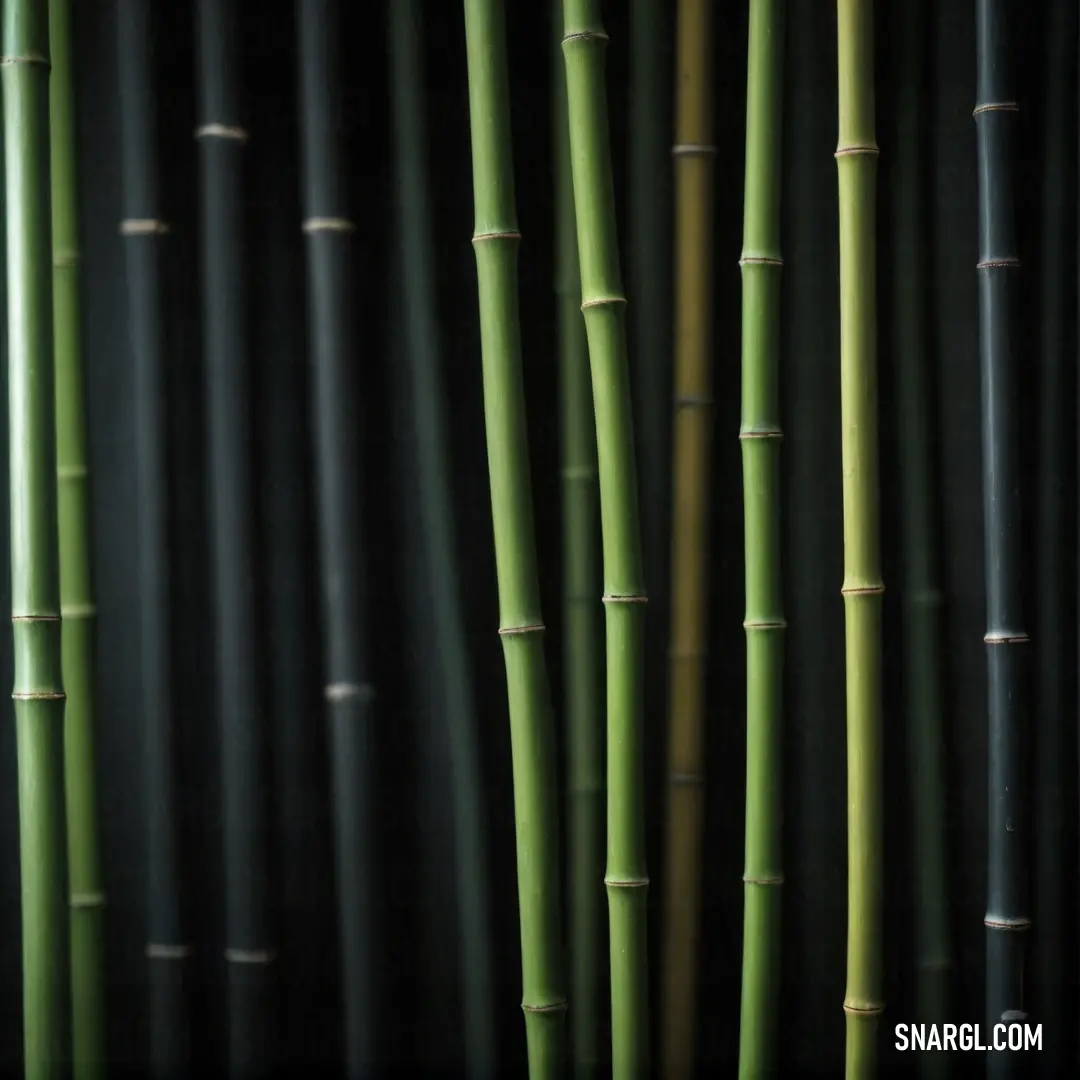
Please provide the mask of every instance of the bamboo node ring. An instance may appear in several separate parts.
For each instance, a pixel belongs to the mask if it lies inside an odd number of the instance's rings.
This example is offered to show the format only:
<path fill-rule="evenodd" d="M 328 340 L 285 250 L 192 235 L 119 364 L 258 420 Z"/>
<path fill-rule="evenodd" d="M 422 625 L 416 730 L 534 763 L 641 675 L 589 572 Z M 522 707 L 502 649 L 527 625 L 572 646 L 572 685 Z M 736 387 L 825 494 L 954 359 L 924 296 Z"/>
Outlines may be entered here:
<path fill-rule="evenodd" d="M 324 689 L 324 695 L 326 700 L 331 703 L 340 703 L 353 700 L 358 700 L 364 703 L 371 701 L 374 696 L 373 687 L 369 684 L 358 684 L 346 682 L 334 682 L 326 685 Z"/>
<path fill-rule="evenodd" d="M 739 258 L 739 267 L 757 265 L 778 267 L 782 268 L 784 265 L 784 261 L 781 257 L 767 256 L 752 256 L 746 255 Z"/>
<path fill-rule="evenodd" d="M 51 614 L 12 614 L 12 622 L 28 623 L 39 622 L 59 622 L 62 616 L 57 615 Z"/>
<path fill-rule="evenodd" d="M 499 636 L 513 636 L 534 633 L 543 633 L 547 627 L 542 623 L 508 627 L 503 627 L 498 630 Z"/>
<path fill-rule="evenodd" d="M 562 38 L 562 45 L 579 41 L 586 43 L 593 41 L 604 43 L 609 41 L 608 35 L 602 30 L 587 30 L 568 33 Z"/>
<path fill-rule="evenodd" d="M 850 1015 L 871 1017 L 881 1015 L 884 1011 L 884 1005 L 874 1004 L 870 1004 L 863 1006 L 848 1005 L 846 1002 L 843 1007 L 844 1013 Z"/>
<path fill-rule="evenodd" d="M 648 604 L 648 597 L 645 595 L 621 595 L 605 594 L 602 598 L 602 603 Z"/>
<path fill-rule="evenodd" d="M 627 879 L 613 879 L 605 877 L 604 882 L 605 886 L 613 888 L 619 888 L 632 889 L 647 888 L 651 881 L 646 877 Z"/>
<path fill-rule="evenodd" d="M 743 623 L 743 630 L 752 631 L 785 630 L 787 627 L 787 622 L 783 619 L 775 620 L 745 620 Z"/>
<path fill-rule="evenodd" d="M 772 429 L 754 430 L 740 430 L 739 435 L 739 440 L 775 440 L 782 441 L 784 437 L 783 432 L 777 428 Z"/>
<path fill-rule="evenodd" d="M 302 231 L 308 234 L 319 232 L 327 232 L 350 233 L 355 231 L 355 225 L 350 219 L 334 217 L 312 217 L 302 222 Z"/>
<path fill-rule="evenodd" d="M 525 1013 L 530 1014 L 561 1013 L 568 1010 L 568 1002 L 564 999 L 562 1000 L 542 1005 L 536 1005 L 528 1004 L 523 1002 L 521 1008 Z"/>
<path fill-rule="evenodd" d="M 846 586 L 842 587 L 841 592 L 842 596 L 876 596 L 885 594 L 885 586 L 882 584 L 875 584 L 866 586 Z"/>
<path fill-rule="evenodd" d="M 672 146 L 671 152 L 674 157 L 715 157 L 718 153 L 718 146 L 710 144 L 700 144 L 688 143 L 686 144 L 676 144 Z"/>
<path fill-rule="evenodd" d="M 197 128 L 195 132 L 195 139 L 212 138 L 218 138 L 233 141 L 243 145 L 249 141 L 250 136 L 247 130 L 238 126 L 219 123 L 208 123 Z"/>
<path fill-rule="evenodd" d="M 84 909 L 101 908 L 105 906 L 106 902 L 106 898 L 104 892 L 79 892 L 71 894 L 69 902 L 72 909 Z"/>
<path fill-rule="evenodd" d="M 52 691 L 34 691 L 18 692 L 12 692 L 12 700 L 17 701 L 62 701 L 66 700 L 66 693 L 62 691 L 58 692 Z"/>
<path fill-rule="evenodd" d="M 1024 932 L 1030 929 L 1032 923 L 1031 919 L 1023 916 L 1013 917 L 987 915 L 984 919 L 984 926 L 990 929 L 1000 930 L 1008 932 Z"/>
<path fill-rule="evenodd" d="M 704 786 L 704 779 L 702 775 L 694 773 L 671 773 L 668 778 L 669 785 L 673 787 L 679 787 L 700 788 Z"/>
<path fill-rule="evenodd" d="M 973 110 L 973 117 L 977 117 L 984 113 L 993 112 L 1019 112 L 1019 106 L 1017 102 L 1001 102 L 999 103 L 987 103 L 979 105 Z"/>
<path fill-rule="evenodd" d="M 759 877 L 744 875 L 742 879 L 745 884 L 760 886 L 779 886 L 785 884 L 785 879 L 783 875 L 764 877 Z"/>
<path fill-rule="evenodd" d="M 147 218 L 133 218 L 121 220 L 119 227 L 119 231 L 122 236 L 140 236 L 167 235 L 171 230 L 170 224 L 162 220 Z"/>
<path fill-rule="evenodd" d="M 610 295 L 597 297 L 585 300 L 580 304 L 580 309 L 584 312 L 591 308 L 607 306 L 613 306 L 627 303 L 626 297 L 619 295 Z"/>
<path fill-rule="evenodd" d="M 982 260 L 977 263 L 976 270 L 985 270 L 997 268 L 1007 269 L 1008 268 L 1019 268 L 1021 264 L 1020 259 L 1016 257 L 1005 257 L 994 259 Z"/>
<path fill-rule="evenodd" d="M 192 952 L 190 946 L 179 944 L 168 944 L 148 943 L 145 949 L 145 954 L 148 959 L 165 960 L 179 960 L 188 958 Z"/>
<path fill-rule="evenodd" d="M 855 145 L 838 147 L 834 154 L 835 158 L 858 156 L 871 156 L 876 157 L 880 155 L 880 151 L 877 145 Z"/>
<path fill-rule="evenodd" d="M 91 618 L 97 615 L 97 609 L 95 605 L 91 603 L 72 603 L 61 606 L 61 620 L 67 620 L 81 618 Z"/>
<path fill-rule="evenodd" d="M 985 644 L 992 645 L 1026 644 L 1030 642 L 1030 637 L 1025 633 L 1021 631 L 1000 631 L 986 634 L 983 639 Z"/>
<path fill-rule="evenodd" d="M 53 257 L 53 266 L 57 269 L 66 269 L 74 267 L 78 265 L 81 259 L 81 253 L 77 251 L 55 251 Z"/>
<path fill-rule="evenodd" d="M 474 245 L 483 242 L 499 240 L 507 240 L 520 242 L 522 237 L 519 231 L 496 231 L 493 232 L 474 234 L 471 241 Z"/>
<path fill-rule="evenodd" d="M 271 950 L 247 950 L 230 948 L 223 951 L 227 963 L 244 964 L 270 964 L 276 959 L 276 953 Z"/>
<path fill-rule="evenodd" d="M 49 58 L 40 54 L 31 52 L 25 54 L 0 57 L 0 65 L 24 64 L 33 65 L 39 65 L 51 70 L 51 62 Z"/>

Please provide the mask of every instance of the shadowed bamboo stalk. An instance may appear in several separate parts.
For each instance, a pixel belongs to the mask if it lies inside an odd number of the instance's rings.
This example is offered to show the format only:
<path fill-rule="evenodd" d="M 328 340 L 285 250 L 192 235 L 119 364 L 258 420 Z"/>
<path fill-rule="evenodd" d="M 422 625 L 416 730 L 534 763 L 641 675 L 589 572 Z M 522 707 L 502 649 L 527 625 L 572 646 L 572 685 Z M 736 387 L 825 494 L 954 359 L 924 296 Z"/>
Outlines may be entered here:
<path fill-rule="evenodd" d="M 564 0 L 564 53 L 582 297 L 588 339 L 597 437 L 607 649 L 607 861 L 605 877 L 609 903 L 609 918 L 613 1077 L 620 1080 L 646 1076 L 648 1069 L 647 879 L 644 827 L 643 655 L 646 599 L 643 581 L 633 423 L 625 341 L 625 305 L 620 273 L 610 149 L 604 56 L 607 40 L 597 0 Z"/>
<path fill-rule="evenodd" d="M 1024 967 L 1028 916 L 1026 732 L 1027 717 L 1027 637 L 1022 612 L 1022 536 L 1014 311 L 1019 266 L 1013 200 L 1013 155 L 1017 116 L 1011 0 L 976 0 L 977 79 L 976 122 L 979 172 L 979 279 L 982 394 L 984 517 L 986 575 L 989 775 L 988 780 L 988 884 L 986 926 L 986 1021 L 989 1026 L 1024 1018 Z M 1021 1076 L 1025 1065 L 1018 1054 L 988 1052 L 987 1075 L 992 1080 Z"/>
<path fill-rule="evenodd" d="M 782 266 L 780 235 L 784 25 L 784 0 L 750 0 L 748 41 L 747 116 L 743 248 L 740 264 L 743 285 L 742 334 L 742 418 L 740 432 L 743 474 L 746 586 L 747 739 L 743 957 L 739 1073 L 743 1080 L 775 1075 L 780 963 L 782 860 L 782 683 L 786 626 L 781 571 L 780 293 Z"/>
<path fill-rule="evenodd" d="M 523 992 L 530 1080 L 553 1080 L 562 1073 L 566 1003 L 563 987 L 558 846 L 557 771 L 554 730 L 543 645 L 521 357 L 517 265 L 520 237 L 515 206 L 504 0 L 464 0 L 475 215 L 473 243 L 477 268 L 485 415 L 500 614 L 500 631 L 506 667 L 514 787 Z"/>
<path fill-rule="evenodd" d="M 422 535 L 432 597 L 432 612 L 452 772 L 456 878 L 462 962 L 463 1017 L 468 1075 L 476 1080 L 494 1080 L 496 1060 L 491 994 L 492 986 L 487 860 L 484 848 L 482 795 L 476 714 L 460 598 L 446 427 L 442 404 L 445 397 L 438 335 L 428 173 L 422 55 L 422 4 L 417 0 L 396 0 L 390 14 L 392 88 L 401 247 L 407 361 L 410 369 L 415 422 Z"/>
<path fill-rule="evenodd" d="M 156 101 L 151 44 L 151 0 L 120 0 L 118 7 L 118 41 L 121 123 L 122 214 L 120 228 L 125 251 L 128 319 L 133 366 L 133 398 L 138 559 L 139 622 L 142 679 L 141 692 L 145 810 L 147 942 L 146 953 L 149 964 L 150 1072 L 158 1080 L 178 1080 L 187 1075 L 189 1055 L 188 1007 L 184 982 L 190 950 L 184 932 L 181 901 L 178 814 L 176 791 L 171 642 L 165 334 L 163 315 L 162 247 L 168 228 L 161 215 L 156 161 Z"/>
<path fill-rule="evenodd" d="M 847 1032 L 846 1073 L 848 1080 L 871 1080 L 877 1069 L 877 1036 L 882 1010 L 882 752 L 881 617 L 884 588 L 880 567 L 877 384 L 876 253 L 876 178 L 878 150 L 874 129 L 873 0 L 838 0 L 838 78 L 839 136 L 836 157 L 838 171 L 840 268 L 841 400 L 844 525 L 844 596 L 847 684 L 848 901 L 847 985 L 844 1004 Z"/>
<path fill-rule="evenodd" d="M 576 1080 L 594 1080 L 607 1062 L 607 1049 L 601 1045 L 602 1020 L 606 1008 L 600 997 L 604 986 L 602 941 L 607 929 L 603 902 L 604 822 L 604 767 L 602 615 L 600 606 L 599 517 L 595 430 L 586 333 L 582 309 L 564 65 L 561 49 L 563 17 L 562 0 L 554 0 L 554 22 L 557 32 L 554 52 L 553 91 L 556 219 L 556 295 L 558 308 L 560 361 L 564 571 L 564 709 L 568 752 L 567 787 L 569 826 L 570 985 L 572 1054 Z"/>
<path fill-rule="evenodd" d="M 94 742 L 93 623 L 95 614 L 90 563 L 89 511 L 79 295 L 76 154 L 70 0 L 49 0 L 49 24 L 52 61 L 49 96 L 51 140 L 53 271 L 59 551 L 63 679 L 67 696 L 65 712 L 65 778 L 69 873 L 72 1012 L 72 1048 L 75 1080 L 94 1080 L 104 1074 L 103 883 L 99 854 Z"/>
<path fill-rule="evenodd" d="M 945 794 L 940 615 L 942 603 L 937 552 L 937 514 L 932 439 L 934 416 L 926 314 L 926 231 L 924 143 L 927 122 L 926 1 L 910 0 L 896 8 L 895 38 L 899 61 L 899 84 L 897 94 L 897 155 L 894 167 L 895 228 L 894 251 L 895 342 L 897 369 L 897 428 L 901 442 L 899 461 L 900 484 L 905 705 L 914 811 L 915 912 L 919 1021 L 939 1024 L 947 1021 L 947 983 L 952 963 L 949 939 L 945 835 Z M 920 1054 L 919 1070 L 927 1079 L 947 1076 L 948 1060 L 943 1053 L 932 1051 Z"/>
<path fill-rule="evenodd" d="M 713 179 L 716 148 L 712 143 L 712 0 L 680 0 L 677 11 L 675 171 L 675 406 L 672 473 L 671 568 L 671 614 L 669 655 L 668 754 L 669 781 L 664 914 L 663 1074 L 666 1080 L 690 1080 L 695 1064 L 704 779 L 703 747 L 704 679 L 707 654 L 707 558 L 712 418 L 712 339 Z"/>
<path fill-rule="evenodd" d="M 307 250 L 309 329 L 314 382 L 312 426 L 316 437 L 316 471 L 325 655 L 325 695 L 329 720 L 335 827 L 337 892 L 344 1003 L 345 1071 L 350 1080 L 357 1080 L 371 1069 L 374 1051 L 372 954 L 373 876 L 369 799 L 373 781 L 372 730 L 374 688 L 369 680 L 369 644 L 364 609 L 364 557 L 359 465 L 360 424 L 356 329 L 352 316 L 355 228 L 349 210 L 341 150 L 343 82 L 341 67 L 338 0 L 297 0 L 304 222 Z"/>
<path fill-rule="evenodd" d="M 3 10 L 3 79 L 8 299 L 12 627 L 15 661 L 13 694 L 17 749 L 22 933 L 24 1070 L 28 1080 L 60 1080 L 70 1065 L 69 1023 L 70 995 L 68 883 L 64 790 L 64 692 L 62 669 L 56 454 L 48 108 L 50 40 L 47 0 L 7 0 Z"/>

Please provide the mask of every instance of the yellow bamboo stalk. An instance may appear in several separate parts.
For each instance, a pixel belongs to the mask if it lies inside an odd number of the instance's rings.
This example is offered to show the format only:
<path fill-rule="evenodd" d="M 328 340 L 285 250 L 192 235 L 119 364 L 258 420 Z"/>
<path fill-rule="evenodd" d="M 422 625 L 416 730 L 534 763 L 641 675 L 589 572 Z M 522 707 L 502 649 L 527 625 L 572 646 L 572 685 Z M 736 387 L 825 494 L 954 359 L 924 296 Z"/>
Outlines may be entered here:
<path fill-rule="evenodd" d="M 675 374 L 673 478 L 671 634 L 669 656 L 669 771 L 667 864 L 665 879 L 665 943 L 662 1062 L 664 1080 L 689 1080 L 694 1071 L 703 791 L 702 736 L 704 675 L 706 652 L 706 561 L 711 431 L 713 160 L 711 53 L 713 0 L 679 0 L 677 20 L 675 184 L 676 249 Z"/>

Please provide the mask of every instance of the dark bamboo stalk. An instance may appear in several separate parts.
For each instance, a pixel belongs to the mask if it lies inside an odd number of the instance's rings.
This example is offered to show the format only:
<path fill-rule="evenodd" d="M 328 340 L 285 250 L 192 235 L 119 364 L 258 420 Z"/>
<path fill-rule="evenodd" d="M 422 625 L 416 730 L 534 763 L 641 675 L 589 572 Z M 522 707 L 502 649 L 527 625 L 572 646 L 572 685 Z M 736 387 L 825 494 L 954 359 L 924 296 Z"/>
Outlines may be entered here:
<path fill-rule="evenodd" d="M 152 71 L 151 0 L 120 0 L 118 12 L 122 187 L 122 234 L 126 259 L 129 331 L 134 383 L 136 505 L 139 554 L 138 579 L 139 586 L 147 862 L 147 956 L 150 966 L 150 1053 L 152 1074 L 159 1080 L 176 1080 L 187 1073 L 189 1054 L 189 1019 L 184 977 L 190 951 L 183 925 L 180 883 L 181 875 L 177 813 L 172 677 L 168 531 L 168 479 L 163 306 L 162 246 L 168 227 L 162 219 L 156 160 L 156 89 Z"/>
<path fill-rule="evenodd" d="M 906 711 L 914 811 L 915 910 L 919 1021 L 939 1024 L 948 1020 L 947 993 L 952 960 L 948 931 L 943 710 L 941 679 L 941 596 L 937 550 L 937 498 L 932 447 L 933 415 L 932 375 L 928 357 L 925 173 L 924 149 L 928 119 L 926 86 L 927 0 L 909 0 L 898 6 L 894 40 L 898 43 L 897 136 L 894 172 L 895 212 L 894 271 L 897 427 L 901 441 L 900 457 L 901 545 L 904 555 L 902 590 Z M 926 1079 L 946 1076 L 948 1059 L 939 1052 L 923 1052 L 919 1066 Z"/>
<path fill-rule="evenodd" d="M 420 495 L 421 530 L 432 602 L 431 614 L 452 773 L 455 866 L 462 972 L 462 1007 L 468 1075 L 476 1080 L 495 1080 L 495 1058 L 487 862 L 484 846 L 482 794 L 475 705 L 458 583 L 458 569 L 448 452 L 449 448 L 443 409 L 445 393 L 438 333 L 429 195 L 422 48 L 422 5 L 416 0 L 396 0 L 391 10 L 392 105 L 394 118 L 398 220 L 401 249 L 406 357 L 411 377 Z"/>
<path fill-rule="evenodd" d="M 1013 153 L 1018 111 L 1014 73 L 1012 0 L 976 0 L 977 86 L 976 117 L 979 187 L 979 279 L 985 558 L 986 574 L 989 772 L 988 781 L 988 854 L 986 1020 L 991 1034 L 996 1024 L 1024 1018 L 1024 965 L 1028 916 L 1026 730 L 1027 718 L 1027 636 L 1023 620 L 1021 585 L 1023 567 L 1019 456 L 1019 419 L 1016 395 L 1016 294 L 1019 263 L 1016 240 Z M 1019 1077 L 1024 1067 L 1020 1055 L 989 1051 L 986 1072 L 990 1080 Z"/>
<path fill-rule="evenodd" d="M 363 554 L 359 491 L 359 424 L 356 412 L 356 345 L 351 312 L 355 301 L 351 283 L 355 228 L 349 217 L 340 142 L 343 83 L 340 65 L 337 0 L 298 0 L 300 104 L 302 125 L 303 227 L 307 240 L 309 328 L 314 380 L 313 407 L 325 642 L 324 674 L 330 726 L 339 920 L 344 986 L 346 1076 L 357 1079 L 371 1067 L 373 1038 L 372 995 L 370 970 L 372 897 L 371 842 L 367 801 L 372 781 L 371 747 L 371 686 L 368 680 L 368 647 L 363 615 Z"/>
<path fill-rule="evenodd" d="M 235 0 L 200 0 L 197 7 L 197 50 L 200 120 L 196 134 L 200 148 L 204 343 L 207 386 L 213 580 L 218 661 L 217 682 L 223 768 L 226 917 L 226 958 L 229 974 L 229 1068 L 234 1077 L 259 1075 L 274 1059 L 269 966 L 273 958 L 268 862 L 266 726 L 261 697 L 258 645 L 261 623 L 252 569 L 256 557 L 255 478 L 251 455 L 253 424 L 250 408 L 243 158 L 248 133 L 241 125 L 240 41 Z"/>

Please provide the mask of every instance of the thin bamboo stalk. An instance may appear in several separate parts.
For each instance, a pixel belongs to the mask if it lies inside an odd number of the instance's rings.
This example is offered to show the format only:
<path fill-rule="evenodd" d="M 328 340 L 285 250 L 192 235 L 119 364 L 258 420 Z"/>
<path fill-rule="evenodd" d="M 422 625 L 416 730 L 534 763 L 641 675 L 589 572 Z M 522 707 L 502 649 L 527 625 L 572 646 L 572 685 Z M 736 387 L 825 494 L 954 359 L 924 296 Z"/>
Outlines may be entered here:
<path fill-rule="evenodd" d="M 442 404 L 445 395 L 438 335 L 428 173 L 422 53 L 422 5 L 416 0 L 399 0 L 390 11 L 390 43 L 399 229 L 401 240 L 403 295 L 409 317 L 404 320 L 415 423 L 422 537 L 431 590 L 435 648 L 439 662 L 452 772 L 455 858 L 462 960 L 463 1017 L 468 1075 L 478 1080 L 494 1080 L 496 1070 L 487 863 L 485 851 L 477 721 L 460 598 L 445 419 Z"/>
<path fill-rule="evenodd" d="M 139 608 L 142 676 L 143 752 L 147 873 L 147 956 L 150 966 L 150 1069 L 156 1080 L 176 1080 L 188 1074 L 189 1020 L 185 975 L 190 950 L 183 926 L 175 758 L 169 578 L 167 424 L 162 248 L 168 228 L 162 217 L 156 162 L 156 90 L 152 71 L 151 0 L 119 0 L 118 19 L 122 194 L 121 232 L 125 250 L 130 347 L 133 361 Z"/>
<path fill-rule="evenodd" d="M 979 171 L 979 245 L 980 347 L 982 378 L 984 521 L 986 562 L 989 778 L 988 783 L 988 855 L 986 1019 L 989 1026 L 1023 1016 L 1024 962 L 1028 927 L 1026 727 L 1027 721 L 1027 636 L 1023 620 L 1021 580 L 1023 569 L 1019 461 L 1019 420 L 1015 397 L 1016 366 L 1014 312 L 1016 281 L 1019 265 L 1015 232 L 1012 157 L 1018 110 L 1013 66 L 1012 7 L 1010 0 L 976 0 L 977 79 L 976 121 Z M 994 1080 L 1021 1075 L 1019 1055 L 990 1052 L 987 1059 L 987 1076 Z"/>
<path fill-rule="evenodd" d="M 589 347 L 597 438 L 607 636 L 607 861 L 605 877 L 609 903 L 613 1075 L 616 1080 L 645 1076 L 648 1070 L 647 879 L 644 827 L 643 655 L 646 599 L 643 582 L 633 421 L 626 353 L 625 306 L 619 263 L 605 83 L 604 54 L 607 40 L 597 0 L 564 0 L 564 51 L 582 297 Z"/>
<path fill-rule="evenodd" d="M 782 883 L 782 685 L 786 628 L 781 569 L 780 293 L 782 266 L 780 235 L 784 22 L 784 0 L 751 0 L 748 31 L 747 128 L 744 200 L 744 239 L 740 265 L 743 284 L 742 413 L 740 444 L 742 454 L 746 576 L 747 770 L 743 956 L 739 1067 L 741 1080 L 754 1080 L 776 1074 Z"/>
<path fill-rule="evenodd" d="M 714 158 L 712 104 L 712 0 L 680 0 L 677 9 L 675 159 L 675 408 L 672 469 L 671 570 L 668 731 L 668 811 L 664 911 L 663 1075 L 668 1080 L 689 1080 L 695 1070 L 704 778 L 703 741 L 705 670 L 707 655 L 707 559 L 712 419 L 713 194 Z"/>
<path fill-rule="evenodd" d="M 572 1056 L 576 1080 L 595 1080 L 606 1064 L 607 1050 L 602 1044 L 604 974 L 601 942 L 607 930 L 602 891 L 604 852 L 604 765 L 602 616 L 598 598 L 601 586 L 596 440 L 585 324 L 581 308 L 581 293 L 562 41 L 563 2 L 554 0 L 556 46 L 553 52 L 553 99 L 556 220 L 556 281 L 560 366 L 563 540 L 564 712 L 567 735 L 567 784 L 569 848 L 570 978 Z"/>
<path fill-rule="evenodd" d="M 369 799 L 373 781 L 371 683 L 363 598 L 363 532 L 360 506 L 355 329 L 351 315 L 355 228 L 350 218 L 339 141 L 343 93 L 338 32 L 340 5 L 334 0 L 298 0 L 300 105 L 302 118 L 303 226 L 307 242 L 310 347 L 314 366 L 313 425 L 316 435 L 317 493 L 326 653 L 324 668 L 330 722 L 339 924 L 344 988 L 346 1075 L 353 1079 L 366 1074 L 374 1058 L 373 989 L 371 973 L 373 885 Z"/>
<path fill-rule="evenodd" d="M 897 155 L 894 167 L 894 316 L 897 374 L 896 415 L 901 444 L 899 459 L 900 487 L 905 708 L 914 809 L 914 839 L 917 1005 L 920 1022 L 941 1024 L 948 1019 L 948 983 L 952 962 L 948 925 L 943 710 L 940 662 L 942 598 L 937 551 L 937 498 L 932 450 L 933 415 L 926 312 L 926 212 L 924 194 L 924 144 L 928 115 L 926 91 L 926 0 L 911 0 L 897 8 L 894 34 L 899 60 L 897 100 Z M 939 1052 L 924 1052 L 918 1064 L 923 1077 L 943 1078 L 948 1072 L 948 1058 Z"/>
<path fill-rule="evenodd" d="M 197 48 L 200 124 L 195 134 L 200 146 L 203 300 L 209 445 L 212 556 L 217 648 L 220 656 L 217 680 L 224 795 L 226 950 L 229 978 L 228 1011 L 228 1056 L 230 1072 L 238 1077 L 260 1074 L 274 1058 L 271 1004 L 273 950 L 269 883 L 267 749 L 258 652 L 260 613 L 251 566 L 256 556 L 254 463 L 250 457 L 253 429 L 250 403 L 242 157 L 248 134 L 242 126 L 237 15 L 235 0 L 200 0 L 197 6 Z"/>
<path fill-rule="evenodd" d="M 838 0 L 838 77 L 839 135 L 837 151 L 840 249 L 841 392 L 844 529 L 844 585 L 847 688 L 848 823 L 848 936 L 847 985 L 844 1004 L 847 1030 L 846 1074 L 849 1080 L 868 1080 L 876 1075 L 879 1019 L 882 1010 L 882 744 L 881 617 L 884 588 L 880 566 L 877 386 L 876 239 L 876 178 L 878 151 L 874 127 L 873 10 L 872 0 Z"/>
<path fill-rule="evenodd" d="M 521 358 L 517 265 L 520 240 L 515 205 L 504 0 L 464 0 L 475 215 L 473 243 L 477 267 L 486 432 L 500 610 L 500 631 L 506 668 L 514 782 L 523 992 L 530 1080 L 562 1075 L 566 1002 L 564 994 L 558 850 L 557 770 L 554 729 L 543 646 Z"/>
<path fill-rule="evenodd" d="M 65 1075 L 70 1062 L 69 901 L 64 794 L 64 717 L 57 501 L 49 139 L 48 118 L 50 40 L 47 0 L 9 0 L 3 7 L 3 89 L 8 289 L 12 627 L 15 661 L 13 694 L 17 745 L 22 923 L 24 1069 L 27 1080 L 51 1080 Z"/>
<path fill-rule="evenodd" d="M 49 27 L 52 64 L 49 95 L 50 117 L 56 415 L 60 586 L 63 678 L 67 697 L 65 712 L 65 776 L 69 876 L 73 1062 L 75 1080 L 93 1080 L 105 1074 L 103 938 L 104 890 L 99 848 L 94 743 L 93 621 L 95 616 L 90 560 L 89 505 L 80 331 L 75 127 L 70 0 L 49 0 Z"/>

